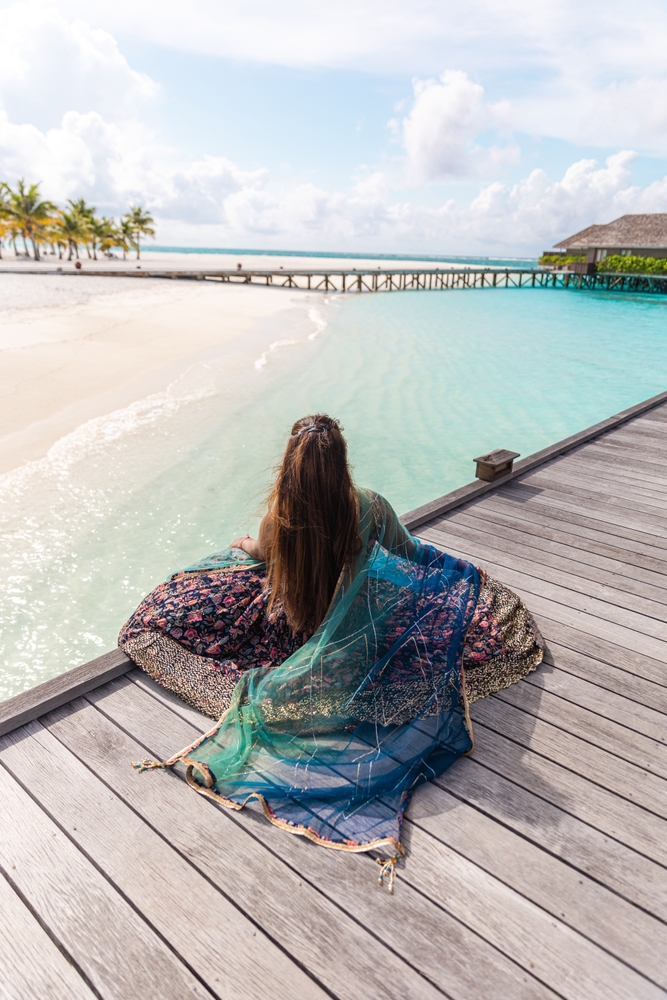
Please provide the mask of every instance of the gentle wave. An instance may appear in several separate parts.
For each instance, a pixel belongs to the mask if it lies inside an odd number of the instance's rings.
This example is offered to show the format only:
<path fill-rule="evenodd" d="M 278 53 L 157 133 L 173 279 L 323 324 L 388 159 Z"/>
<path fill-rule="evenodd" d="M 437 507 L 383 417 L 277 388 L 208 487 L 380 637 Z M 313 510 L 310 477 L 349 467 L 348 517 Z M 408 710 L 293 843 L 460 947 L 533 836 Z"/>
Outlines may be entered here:
<path fill-rule="evenodd" d="M 173 417 L 183 405 L 215 394 L 216 387 L 213 381 L 197 388 L 183 388 L 189 376 L 195 369 L 191 368 L 162 391 L 155 393 L 102 416 L 90 419 L 54 443 L 44 457 L 28 462 L 24 465 L 0 475 L 0 495 L 11 496 L 31 485 L 33 481 L 54 473 L 61 474 L 75 464 L 97 452 L 103 452 L 111 443 L 151 425 Z M 209 366 L 198 366 L 199 373 Z"/>
<path fill-rule="evenodd" d="M 526 455 L 663 389 L 667 303 L 658 299 L 522 289 L 379 295 L 299 299 L 304 307 L 266 321 L 260 331 L 234 352 L 194 365 L 165 391 L 88 422 L 52 447 L 47 457 L 0 478 L 0 629 L 4 648 L 0 661 L 0 699 L 113 647 L 120 626 L 147 592 L 174 571 L 256 527 L 261 512 L 254 507 L 269 489 L 273 467 L 293 422 L 307 413 L 327 412 L 343 421 L 357 481 L 384 494 L 401 513 L 472 479 L 474 455 L 503 446 Z"/>

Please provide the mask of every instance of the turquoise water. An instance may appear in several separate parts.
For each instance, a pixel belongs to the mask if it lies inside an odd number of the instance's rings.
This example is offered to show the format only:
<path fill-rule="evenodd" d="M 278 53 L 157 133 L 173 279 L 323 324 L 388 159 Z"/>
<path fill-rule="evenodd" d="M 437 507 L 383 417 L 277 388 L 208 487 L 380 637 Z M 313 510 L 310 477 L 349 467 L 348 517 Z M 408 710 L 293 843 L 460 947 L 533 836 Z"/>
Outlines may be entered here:
<path fill-rule="evenodd" d="M 537 266 L 537 258 L 497 258 L 482 256 L 447 256 L 398 254 L 318 252 L 224 248 L 175 247 L 147 245 L 147 249 L 157 252 L 164 252 L 192 254 L 225 254 L 261 256 L 291 257 L 373 260 L 459 263 L 465 266 L 503 267 L 531 269 Z"/>
<path fill-rule="evenodd" d="M 315 298 L 280 321 L 257 329 L 239 357 L 224 353 L 192 367 L 166 391 L 83 426 L 53 447 L 48 457 L 1 478 L 0 597 L 2 636 L 0 699 L 113 647 L 119 627 L 144 594 L 171 572 L 256 527 L 265 493 L 292 421 L 310 411 L 326 411 L 342 419 L 357 482 L 380 491 L 402 512 L 472 480 L 474 456 L 500 446 L 528 454 L 667 388 L 667 299 L 559 290 L 523 289 L 330 297 L 325 303 Z"/>

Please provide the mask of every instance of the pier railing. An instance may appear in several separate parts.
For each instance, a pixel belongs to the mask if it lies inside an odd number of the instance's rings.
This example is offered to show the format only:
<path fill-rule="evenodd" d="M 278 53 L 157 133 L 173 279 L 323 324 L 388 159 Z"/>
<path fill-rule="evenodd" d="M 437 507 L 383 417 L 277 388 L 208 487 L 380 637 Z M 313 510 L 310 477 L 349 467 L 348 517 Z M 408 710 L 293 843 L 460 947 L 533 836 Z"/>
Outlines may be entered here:
<path fill-rule="evenodd" d="M 113 276 L 216 281 L 223 283 L 252 284 L 325 292 L 353 293 L 419 290 L 448 290 L 470 288 L 566 288 L 667 294 L 667 275 L 603 273 L 581 275 L 566 271 L 534 269 L 469 268 L 461 269 L 354 269 L 350 270 L 236 269 L 166 269 L 143 265 L 131 267 L 96 267 L 87 264 L 77 271 L 71 265 L 35 268 L 11 267 L 12 273 L 69 274 L 96 276 Z"/>

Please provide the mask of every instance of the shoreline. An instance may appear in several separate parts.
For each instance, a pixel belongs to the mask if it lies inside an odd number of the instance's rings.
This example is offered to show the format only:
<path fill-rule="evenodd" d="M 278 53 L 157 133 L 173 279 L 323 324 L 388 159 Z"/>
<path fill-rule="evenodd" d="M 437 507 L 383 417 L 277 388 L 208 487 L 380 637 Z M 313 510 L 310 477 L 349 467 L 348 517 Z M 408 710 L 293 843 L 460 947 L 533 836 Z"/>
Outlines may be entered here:
<path fill-rule="evenodd" d="M 407 258 L 380 256 L 364 257 L 289 255 L 243 252 L 197 252 L 159 251 L 142 249 L 140 261 L 134 255 L 125 260 L 121 258 L 92 260 L 84 256 L 79 257 L 82 274 L 87 270 L 103 271 L 124 268 L 131 271 L 161 264 L 162 268 L 187 272 L 205 268 L 225 270 L 236 270 L 241 263 L 241 270 L 296 270 L 309 269 L 360 270 L 433 269 L 435 265 L 440 270 L 458 269 L 472 265 L 462 264 L 460 260 Z M 0 261 L 0 273 L 20 273 L 26 269 L 50 271 L 60 267 L 64 273 L 75 271 L 74 262 L 49 255 L 36 262 L 32 259 L 4 256 Z M 495 267 L 500 265 L 495 258 L 488 258 L 488 266 Z M 517 266 L 522 267 L 525 263 L 517 262 Z"/>
<path fill-rule="evenodd" d="M 168 283 L 149 279 L 135 288 L 120 287 L 71 302 L 4 309 L 0 283 L 0 393 L 4 402 L 0 416 L 0 475 L 43 457 L 56 442 L 92 418 L 102 416 L 165 389 L 194 364 L 222 352 L 241 354 L 260 327 L 271 340 L 270 326 L 281 327 L 290 309 L 304 309 L 322 297 L 314 292 L 307 301 L 282 289 L 184 282 Z M 24 276 L 34 284 L 61 280 L 56 276 Z"/>

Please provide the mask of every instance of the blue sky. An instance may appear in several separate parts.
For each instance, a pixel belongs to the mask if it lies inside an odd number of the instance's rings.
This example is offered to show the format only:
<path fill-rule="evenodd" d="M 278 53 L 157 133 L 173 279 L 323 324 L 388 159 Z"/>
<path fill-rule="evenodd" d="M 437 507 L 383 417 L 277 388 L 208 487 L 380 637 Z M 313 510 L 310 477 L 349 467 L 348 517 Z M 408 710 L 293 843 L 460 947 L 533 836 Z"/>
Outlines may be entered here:
<path fill-rule="evenodd" d="M 591 222 L 606 222 L 626 212 L 667 211 L 667 103 L 666 94 L 667 8 L 656 2 L 585 4 L 570 1 L 482 0 L 399 3 L 394 1 L 247 0 L 133 1 L 0 2 L 0 176 L 11 182 L 18 176 L 41 181 L 44 194 L 58 201 L 82 195 L 108 214 L 118 214 L 130 202 L 143 202 L 154 213 L 159 244 L 380 252 L 532 255 Z"/>

